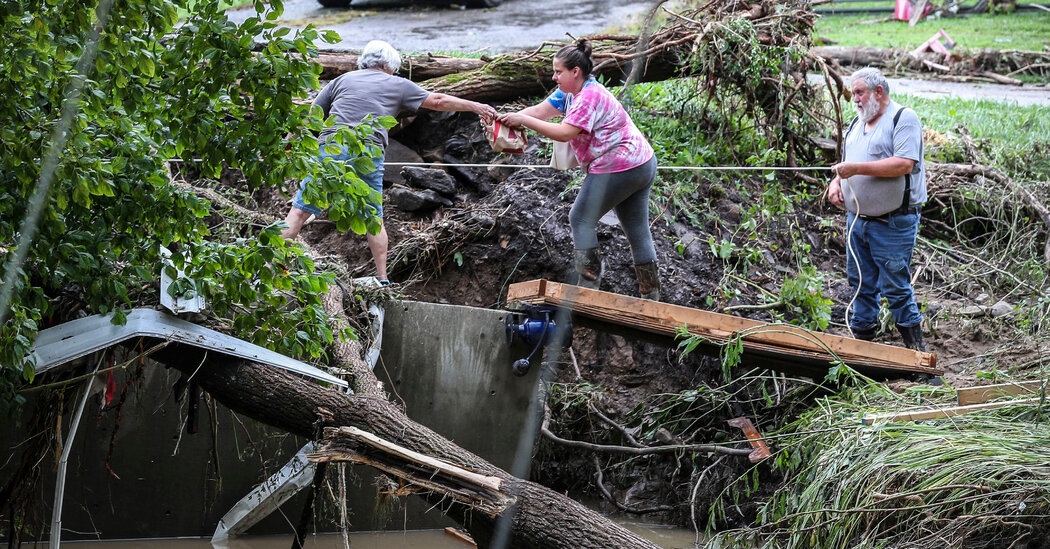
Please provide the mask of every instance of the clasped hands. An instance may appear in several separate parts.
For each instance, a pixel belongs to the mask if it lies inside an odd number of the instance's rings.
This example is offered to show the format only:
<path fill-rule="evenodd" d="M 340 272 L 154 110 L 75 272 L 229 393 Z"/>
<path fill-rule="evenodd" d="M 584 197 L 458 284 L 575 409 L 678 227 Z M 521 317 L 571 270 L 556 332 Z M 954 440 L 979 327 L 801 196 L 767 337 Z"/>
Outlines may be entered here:
<path fill-rule="evenodd" d="M 516 128 L 523 128 L 527 116 L 518 112 L 514 112 L 510 113 L 498 114 L 495 118 L 502 124 Z"/>

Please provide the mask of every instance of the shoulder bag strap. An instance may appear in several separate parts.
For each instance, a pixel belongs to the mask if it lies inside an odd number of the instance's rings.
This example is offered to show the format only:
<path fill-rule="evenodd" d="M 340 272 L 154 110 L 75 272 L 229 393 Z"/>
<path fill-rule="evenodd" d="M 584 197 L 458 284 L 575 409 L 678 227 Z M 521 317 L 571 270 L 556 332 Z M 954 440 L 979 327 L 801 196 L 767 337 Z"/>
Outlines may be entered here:
<path fill-rule="evenodd" d="M 907 209 L 910 205 L 911 177 L 911 172 L 905 174 L 905 186 L 902 200 L 901 209 L 903 210 Z M 898 121 L 906 107 L 901 107 L 896 113 L 893 119 L 893 128 L 895 132 Z"/>

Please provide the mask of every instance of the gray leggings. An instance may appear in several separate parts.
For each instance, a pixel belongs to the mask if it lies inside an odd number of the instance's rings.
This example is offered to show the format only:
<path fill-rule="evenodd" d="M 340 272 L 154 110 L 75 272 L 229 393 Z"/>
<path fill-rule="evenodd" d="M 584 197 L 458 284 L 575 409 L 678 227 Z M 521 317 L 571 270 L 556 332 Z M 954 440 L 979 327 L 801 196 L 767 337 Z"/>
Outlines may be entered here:
<path fill-rule="evenodd" d="M 596 226 L 600 218 L 610 210 L 614 210 L 629 241 L 635 265 L 656 261 L 655 249 L 649 228 L 648 203 L 650 189 L 655 179 L 657 162 L 654 156 L 644 164 L 623 172 L 600 174 L 588 174 L 583 181 L 580 191 L 569 213 L 569 218 L 575 249 L 590 249 L 598 246 Z"/>

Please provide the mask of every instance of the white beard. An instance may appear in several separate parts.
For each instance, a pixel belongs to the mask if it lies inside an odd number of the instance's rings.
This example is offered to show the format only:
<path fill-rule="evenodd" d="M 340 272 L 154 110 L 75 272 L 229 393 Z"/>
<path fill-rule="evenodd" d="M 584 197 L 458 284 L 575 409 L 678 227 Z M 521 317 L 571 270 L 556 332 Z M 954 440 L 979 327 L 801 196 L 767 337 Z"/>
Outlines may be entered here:
<path fill-rule="evenodd" d="M 869 122 L 878 116 L 881 105 L 879 103 L 873 95 L 869 95 L 867 99 L 857 106 L 858 114 L 862 121 Z"/>

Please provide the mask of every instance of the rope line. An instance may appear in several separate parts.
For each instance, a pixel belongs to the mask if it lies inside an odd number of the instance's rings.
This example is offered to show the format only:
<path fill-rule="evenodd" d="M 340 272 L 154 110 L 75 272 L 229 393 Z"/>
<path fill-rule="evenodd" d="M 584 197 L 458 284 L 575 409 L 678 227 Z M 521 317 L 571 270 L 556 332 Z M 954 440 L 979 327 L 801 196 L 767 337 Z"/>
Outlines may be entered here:
<path fill-rule="evenodd" d="M 677 170 L 710 171 L 753 170 L 768 171 L 829 171 L 830 167 L 811 166 L 803 167 L 761 166 L 657 166 L 657 170 Z M 546 164 L 492 164 L 480 163 L 476 164 L 470 163 L 438 163 L 392 162 L 385 162 L 384 166 L 435 167 L 470 167 L 485 168 L 489 167 L 506 168 L 527 168 L 532 169 L 553 168 Z"/>
<path fill-rule="evenodd" d="M 657 166 L 657 170 L 727 171 L 830 171 L 832 167 L 822 166 L 787 167 L 783 166 Z M 484 168 L 494 167 L 499 168 L 512 168 L 517 169 L 522 168 L 533 169 L 554 168 L 547 164 L 509 164 L 475 163 L 403 162 L 384 162 L 384 166 L 417 167 L 436 167 L 440 168 L 459 167 Z M 199 163 L 204 161 L 198 158 L 190 159 L 170 158 L 165 162 L 183 162 L 190 161 Z"/>

